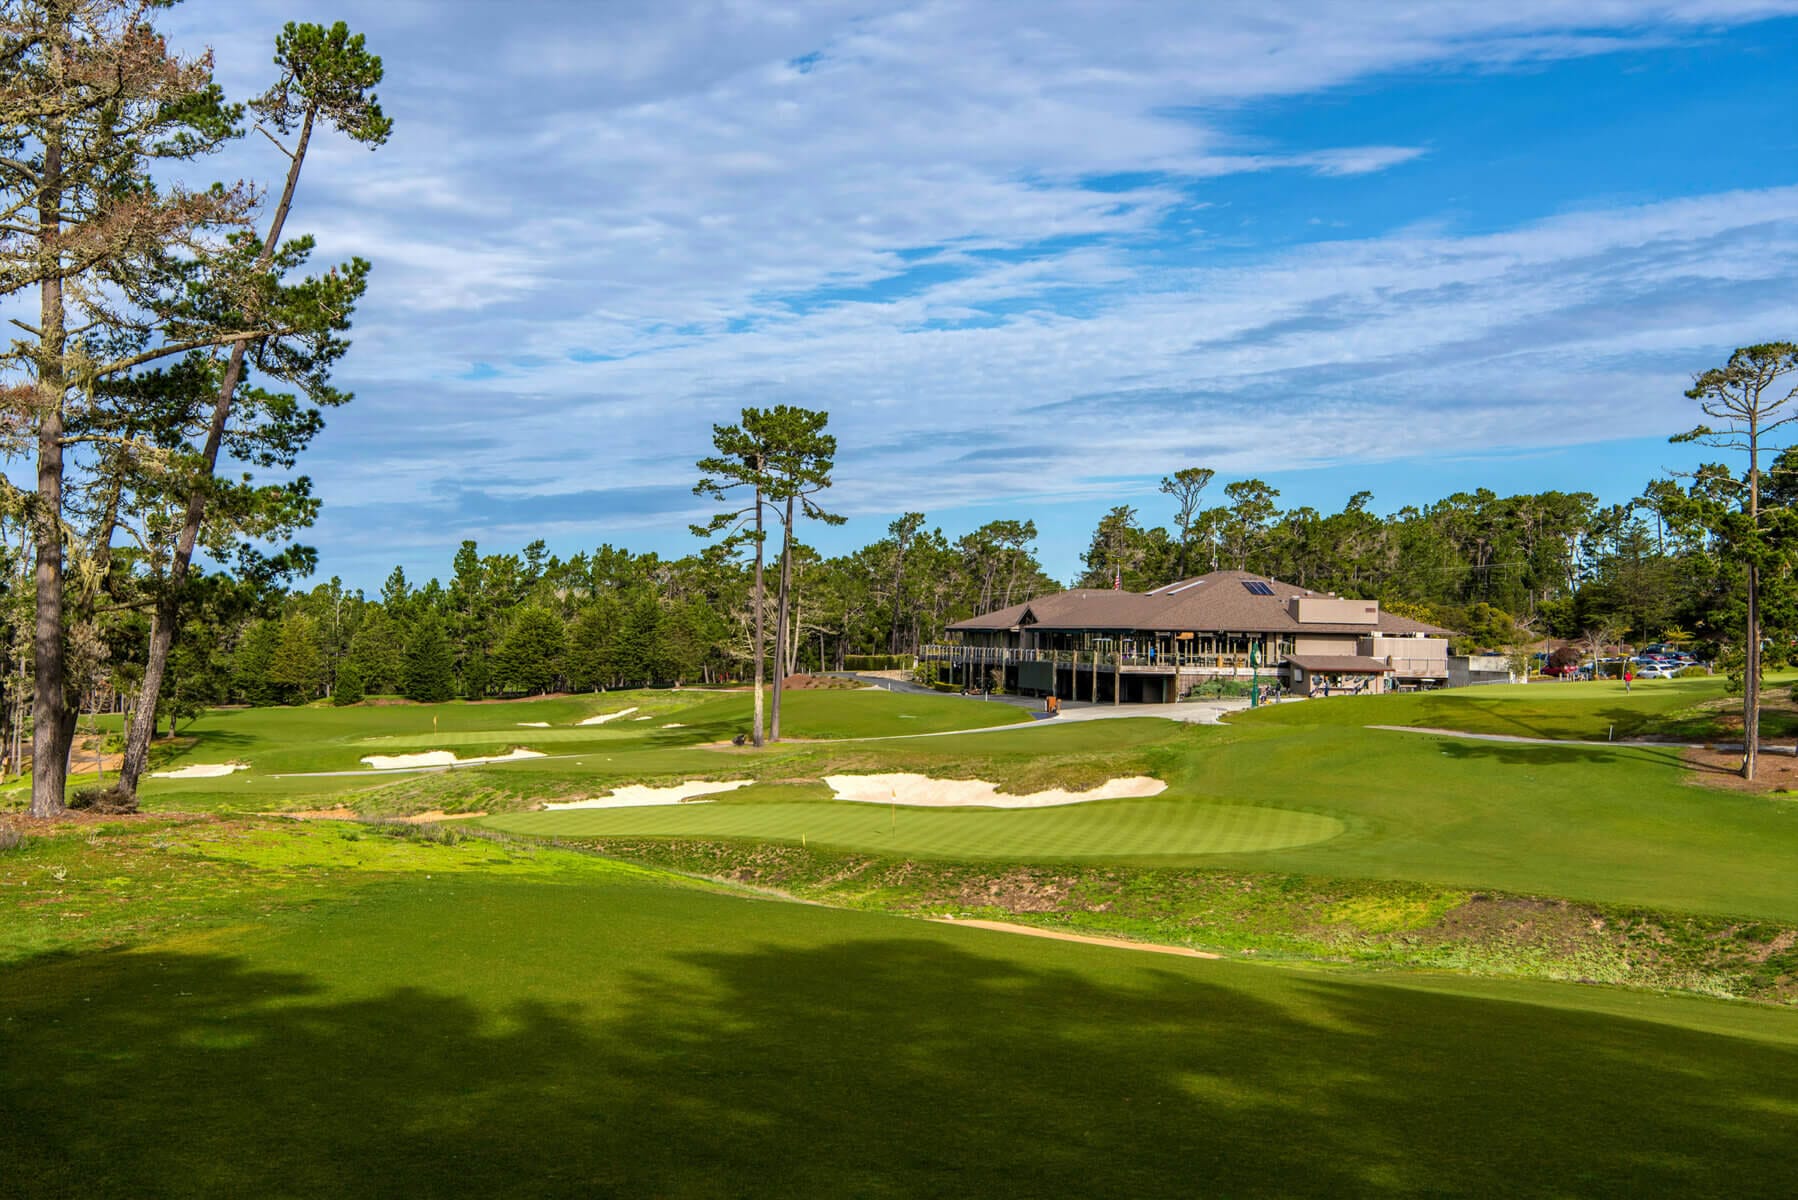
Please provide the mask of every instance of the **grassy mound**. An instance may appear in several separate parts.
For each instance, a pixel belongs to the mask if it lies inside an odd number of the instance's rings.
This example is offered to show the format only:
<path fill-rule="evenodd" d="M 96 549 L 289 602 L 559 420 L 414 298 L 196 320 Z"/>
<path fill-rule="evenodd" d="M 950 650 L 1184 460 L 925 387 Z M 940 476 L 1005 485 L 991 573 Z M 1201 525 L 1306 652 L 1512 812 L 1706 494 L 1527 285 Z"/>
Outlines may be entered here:
<path fill-rule="evenodd" d="M 0 1149 L 10 1195 L 714 1195 L 724 1179 L 734 1195 L 991 1195 L 1190 1196 L 1195 1186 L 1226 1195 L 1462 1194 L 1777 1194 L 1789 1178 L 1790 1077 L 1798 1067 L 1798 1020 L 1790 1013 L 1573 987 L 1450 982 L 1406 986 L 1362 978 L 1140 955 L 879 916 L 724 896 L 543 851 L 510 874 L 466 869 L 464 846 L 364 838 L 323 852 L 325 858 L 368 847 L 372 880 L 345 892 L 341 866 L 220 865 L 238 883 L 297 870 L 305 891 L 253 925 L 215 925 L 122 951 L 47 958 L 0 973 Z M 385 859 L 388 844 L 413 861 L 403 871 Z"/>

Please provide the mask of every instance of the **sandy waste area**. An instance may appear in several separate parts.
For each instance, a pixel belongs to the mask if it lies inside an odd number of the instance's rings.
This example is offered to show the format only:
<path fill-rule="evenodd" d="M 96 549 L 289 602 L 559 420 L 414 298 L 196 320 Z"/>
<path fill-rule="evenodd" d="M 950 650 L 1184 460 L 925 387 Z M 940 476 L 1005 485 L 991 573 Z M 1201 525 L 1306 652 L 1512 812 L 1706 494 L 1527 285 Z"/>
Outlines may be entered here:
<path fill-rule="evenodd" d="M 545 803 L 544 810 L 560 810 L 638 807 L 679 804 L 687 802 L 696 797 L 729 792 L 751 784 L 751 780 L 729 781 L 691 781 L 669 786 L 628 785 L 614 789 L 609 796 L 576 801 Z"/>
<path fill-rule="evenodd" d="M 237 771 L 250 770 L 248 764 L 229 763 L 225 764 L 197 764 L 166 771 L 153 772 L 151 777 L 161 779 L 183 779 L 216 778 L 230 775 Z"/>
<path fill-rule="evenodd" d="M 593 716 L 577 722 L 577 726 L 585 726 L 600 725 L 639 711 L 636 705 L 612 712 Z"/>
<path fill-rule="evenodd" d="M 376 770 L 390 770 L 423 767 L 480 765 L 541 757 L 545 757 L 542 752 L 520 748 L 503 755 L 461 759 L 451 751 L 439 750 L 410 754 L 365 756 L 360 761 Z"/>
<path fill-rule="evenodd" d="M 1147 776 L 1117 778 L 1088 791 L 1053 789 L 1027 794 L 1000 794 L 997 784 L 978 780 L 947 780 L 909 773 L 826 776 L 824 781 L 839 799 L 856 802 L 934 807 L 1039 808 L 1121 798 L 1139 798 L 1157 795 L 1166 789 L 1166 782 Z"/>

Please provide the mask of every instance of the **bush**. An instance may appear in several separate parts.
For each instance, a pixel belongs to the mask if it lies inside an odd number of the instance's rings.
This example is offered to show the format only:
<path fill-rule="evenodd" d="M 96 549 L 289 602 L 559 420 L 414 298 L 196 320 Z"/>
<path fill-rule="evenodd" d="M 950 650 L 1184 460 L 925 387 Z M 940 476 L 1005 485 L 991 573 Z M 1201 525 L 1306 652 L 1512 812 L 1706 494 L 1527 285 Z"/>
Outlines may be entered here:
<path fill-rule="evenodd" d="M 25 840 L 23 832 L 19 829 L 11 826 L 0 826 L 0 852 L 9 852 L 20 848 Z"/>
<path fill-rule="evenodd" d="M 338 670 L 336 685 L 332 691 L 331 701 L 334 706 L 346 706 L 360 703 L 364 698 L 365 690 L 362 672 L 353 659 L 344 662 Z"/>
<path fill-rule="evenodd" d="M 914 664 L 914 659 L 908 655 L 844 655 L 844 669 L 850 671 L 882 671 L 910 669 Z"/>
<path fill-rule="evenodd" d="M 68 801 L 68 807 L 73 810 L 83 810 L 101 814 L 129 814 L 138 812 L 138 798 L 133 794 L 124 792 L 118 784 L 107 788 L 90 787 L 78 790 Z"/>

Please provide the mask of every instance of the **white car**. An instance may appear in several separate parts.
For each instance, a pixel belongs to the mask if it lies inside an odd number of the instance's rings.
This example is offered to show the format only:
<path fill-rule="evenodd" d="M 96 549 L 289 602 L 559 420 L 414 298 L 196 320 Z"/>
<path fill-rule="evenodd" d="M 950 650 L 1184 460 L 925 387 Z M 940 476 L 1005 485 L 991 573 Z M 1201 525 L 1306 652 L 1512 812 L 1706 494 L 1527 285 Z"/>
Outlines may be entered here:
<path fill-rule="evenodd" d="M 1635 669 L 1636 679 L 1670 679 L 1676 677 L 1679 669 L 1670 666 L 1649 664 L 1640 666 Z"/>

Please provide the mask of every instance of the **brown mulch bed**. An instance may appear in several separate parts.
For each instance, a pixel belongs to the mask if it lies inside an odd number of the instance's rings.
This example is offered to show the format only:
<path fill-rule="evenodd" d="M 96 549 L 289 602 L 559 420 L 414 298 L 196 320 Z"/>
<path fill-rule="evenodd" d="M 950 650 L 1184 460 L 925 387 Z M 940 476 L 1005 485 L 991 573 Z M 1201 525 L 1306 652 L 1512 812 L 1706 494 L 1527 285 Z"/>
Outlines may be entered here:
<path fill-rule="evenodd" d="M 1725 751 L 1695 748 L 1685 751 L 1683 759 L 1692 769 L 1694 782 L 1720 789 L 1754 793 L 1798 791 L 1798 757 L 1762 751 L 1757 760 L 1756 780 L 1744 780 L 1739 773 L 1742 757 L 1740 750 Z"/>
<path fill-rule="evenodd" d="M 858 690 L 868 685 L 857 680 L 828 676 L 818 676 L 807 674 L 795 674 L 785 677 L 783 684 L 784 690 Z"/>

